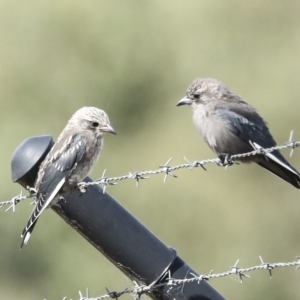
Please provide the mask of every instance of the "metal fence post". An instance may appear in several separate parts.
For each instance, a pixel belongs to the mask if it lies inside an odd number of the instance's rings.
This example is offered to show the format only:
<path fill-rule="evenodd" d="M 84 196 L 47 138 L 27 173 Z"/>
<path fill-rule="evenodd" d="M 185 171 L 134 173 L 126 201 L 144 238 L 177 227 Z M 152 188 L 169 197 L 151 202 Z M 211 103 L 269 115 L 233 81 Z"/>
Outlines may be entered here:
<path fill-rule="evenodd" d="M 165 282 L 168 274 L 175 279 L 181 279 L 191 277 L 190 273 L 198 274 L 181 259 L 177 255 L 176 251 L 172 248 L 167 246 L 143 225 L 107 193 L 104 194 L 102 188 L 98 185 L 90 185 L 85 193 L 81 193 L 79 189 L 64 195 L 64 198 L 51 208 L 60 216 L 127 276 L 141 284 L 152 285 Z M 12 158 L 12 180 L 24 186 L 34 186 L 39 166 L 53 145 L 53 139 L 50 135 L 30 138 L 24 141 L 15 151 Z M 205 281 L 196 282 L 170 287 L 162 287 L 154 290 L 148 295 L 155 299 L 178 299 L 221 300 L 225 299 Z M 92 181 L 89 177 L 85 181 Z"/>

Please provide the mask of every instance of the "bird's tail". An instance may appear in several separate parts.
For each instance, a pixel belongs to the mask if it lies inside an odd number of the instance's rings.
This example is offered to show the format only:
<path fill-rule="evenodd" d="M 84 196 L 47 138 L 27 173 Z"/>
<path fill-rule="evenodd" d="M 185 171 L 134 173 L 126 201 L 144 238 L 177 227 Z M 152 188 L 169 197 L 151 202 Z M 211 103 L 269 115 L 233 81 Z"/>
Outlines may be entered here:
<path fill-rule="evenodd" d="M 22 239 L 21 250 L 24 245 L 27 245 L 27 243 L 35 226 L 39 216 L 42 210 L 44 203 L 44 198 L 41 196 L 35 207 L 32 212 L 26 225 L 22 232 L 21 237 Z"/>
<path fill-rule="evenodd" d="M 288 163 L 278 150 L 277 150 L 270 152 L 266 152 L 262 158 L 257 161 L 258 164 L 275 175 L 281 178 L 291 184 L 295 187 L 299 189 L 300 189 L 300 173 L 293 167 Z M 261 146 L 256 143 L 250 141 L 251 146 L 256 150 L 263 149 Z"/>
<path fill-rule="evenodd" d="M 267 156 L 268 160 L 265 159 L 258 162 L 257 163 L 261 166 L 269 171 L 275 175 L 281 178 L 291 184 L 295 187 L 299 189 L 300 189 L 300 176 L 299 172 L 288 163 L 278 151 L 274 152 L 268 154 Z"/>
<path fill-rule="evenodd" d="M 31 224 L 31 225 L 28 229 L 27 224 L 23 231 L 21 237 L 22 237 L 22 241 L 20 249 L 22 249 L 24 245 L 26 246 L 33 230 L 35 226 L 38 219 L 37 219 L 32 223 Z"/>
<path fill-rule="evenodd" d="M 31 233 L 32 232 L 37 221 L 42 212 L 49 206 L 51 202 L 55 197 L 65 182 L 65 178 L 62 178 L 56 186 L 54 190 L 50 195 L 46 196 L 42 193 L 38 193 L 36 197 L 38 199 L 35 207 L 32 212 L 28 221 L 21 235 L 21 238 L 23 238 L 21 246 L 21 250 L 24 244 L 25 245 L 26 245 L 30 237 Z"/>

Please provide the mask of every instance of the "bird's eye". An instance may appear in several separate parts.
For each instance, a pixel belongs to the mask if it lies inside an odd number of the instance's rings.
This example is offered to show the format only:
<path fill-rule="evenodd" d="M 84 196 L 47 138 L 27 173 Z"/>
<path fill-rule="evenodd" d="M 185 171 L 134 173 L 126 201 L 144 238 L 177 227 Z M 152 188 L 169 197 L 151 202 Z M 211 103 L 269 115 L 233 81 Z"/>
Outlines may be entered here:
<path fill-rule="evenodd" d="M 194 98 L 195 100 L 199 100 L 200 98 L 200 94 L 194 94 Z"/>
<path fill-rule="evenodd" d="M 97 128 L 99 125 L 99 123 L 97 122 L 92 122 L 92 126 L 95 128 Z"/>

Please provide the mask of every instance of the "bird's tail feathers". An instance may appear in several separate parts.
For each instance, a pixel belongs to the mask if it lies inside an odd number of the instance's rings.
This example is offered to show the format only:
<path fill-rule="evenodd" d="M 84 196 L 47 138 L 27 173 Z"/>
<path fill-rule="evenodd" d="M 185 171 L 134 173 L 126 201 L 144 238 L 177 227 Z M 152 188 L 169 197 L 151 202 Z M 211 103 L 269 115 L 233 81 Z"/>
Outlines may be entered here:
<path fill-rule="evenodd" d="M 291 184 L 295 187 L 299 189 L 300 189 L 300 177 L 299 173 L 298 173 L 292 169 L 290 165 L 283 166 L 272 160 L 266 161 L 267 160 L 262 160 L 256 163 L 258 163 L 258 164 L 270 172 L 284 180 Z"/>
<path fill-rule="evenodd" d="M 21 237 L 23 238 L 34 224 L 35 224 L 41 212 L 44 205 L 45 201 L 42 195 L 41 194 L 40 199 L 37 203 L 31 214 L 29 219 L 25 227 L 22 232 Z M 33 230 L 29 231 L 32 232 L 32 231 Z"/>
<path fill-rule="evenodd" d="M 38 195 L 37 198 L 39 199 L 34 209 L 31 214 L 29 219 L 25 227 L 22 232 L 21 236 L 23 239 L 22 243 L 21 248 L 25 245 L 26 245 L 30 237 L 31 233 L 32 232 L 37 221 L 42 212 L 46 209 L 57 194 L 60 189 L 65 182 L 65 178 L 62 178 L 54 190 L 50 195 L 49 197 L 46 196 L 42 194 Z"/>
<path fill-rule="evenodd" d="M 28 221 L 25 227 L 22 232 L 21 237 L 22 239 L 21 248 L 21 250 L 24 245 L 27 245 L 29 239 L 41 212 L 45 209 L 45 200 L 43 195 L 41 195 L 40 198 L 32 212 Z"/>
<path fill-rule="evenodd" d="M 27 228 L 27 225 L 24 229 L 21 236 L 22 237 L 22 241 L 20 249 L 22 249 L 24 245 L 26 246 L 33 230 L 38 219 L 36 219 L 34 223 L 33 222 L 29 228 Z"/>
<path fill-rule="evenodd" d="M 300 189 L 300 175 L 298 171 L 290 165 L 280 153 L 277 149 L 275 151 L 267 153 L 265 153 L 266 158 L 259 161 L 257 163 L 264 168 L 270 172 L 288 182 L 297 188 Z M 262 147 L 261 146 L 254 142 L 249 141 L 253 148 L 257 150 L 258 149 L 262 149 Z"/>

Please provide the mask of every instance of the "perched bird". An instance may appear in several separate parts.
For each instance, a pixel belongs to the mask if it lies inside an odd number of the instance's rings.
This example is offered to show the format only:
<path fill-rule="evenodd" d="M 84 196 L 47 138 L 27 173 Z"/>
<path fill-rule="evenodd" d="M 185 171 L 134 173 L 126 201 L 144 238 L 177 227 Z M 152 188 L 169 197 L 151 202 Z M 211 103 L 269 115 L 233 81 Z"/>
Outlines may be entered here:
<path fill-rule="evenodd" d="M 229 90 L 225 84 L 218 80 L 210 78 L 202 78 L 194 80 L 187 90 L 186 96 L 177 103 L 177 106 L 186 105 L 191 105 L 193 112 L 193 119 L 197 129 L 204 140 L 215 153 L 224 158 L 224 155 L 231 155 L 244 153 L 263 148 L 269 148 L 277 145 L 269 131 L 266 123 L 253 107 L 246 102 L 240 97 Z M 278 150 L 262 155 L 251 156 L 237 159 L 239 161 L 245 163 L 255 162 L 261 166 L 299 189 L 300 187 L 300 175 L 298 171 L 288 163 Z"/>
<path fill-rule="evenodd" d="M 36 205 L 22 233 L 21 237 L 23 238 L 21 248 L 27 244 L 36 223 L 42 212 L 48 207 L 56 203 L 60 194 L 70 191 L 89 174 L 97 160 L 101 151 L 103 144 L 103 137 L 106 132 L 116 134 L 113 128 L 110 124 L 109 118 L 105 112 L 95 107 L 83 107 L 76 112 L 71 118 L 43 162 L 40 167 L 35 185 L 36 197 Z"/>

